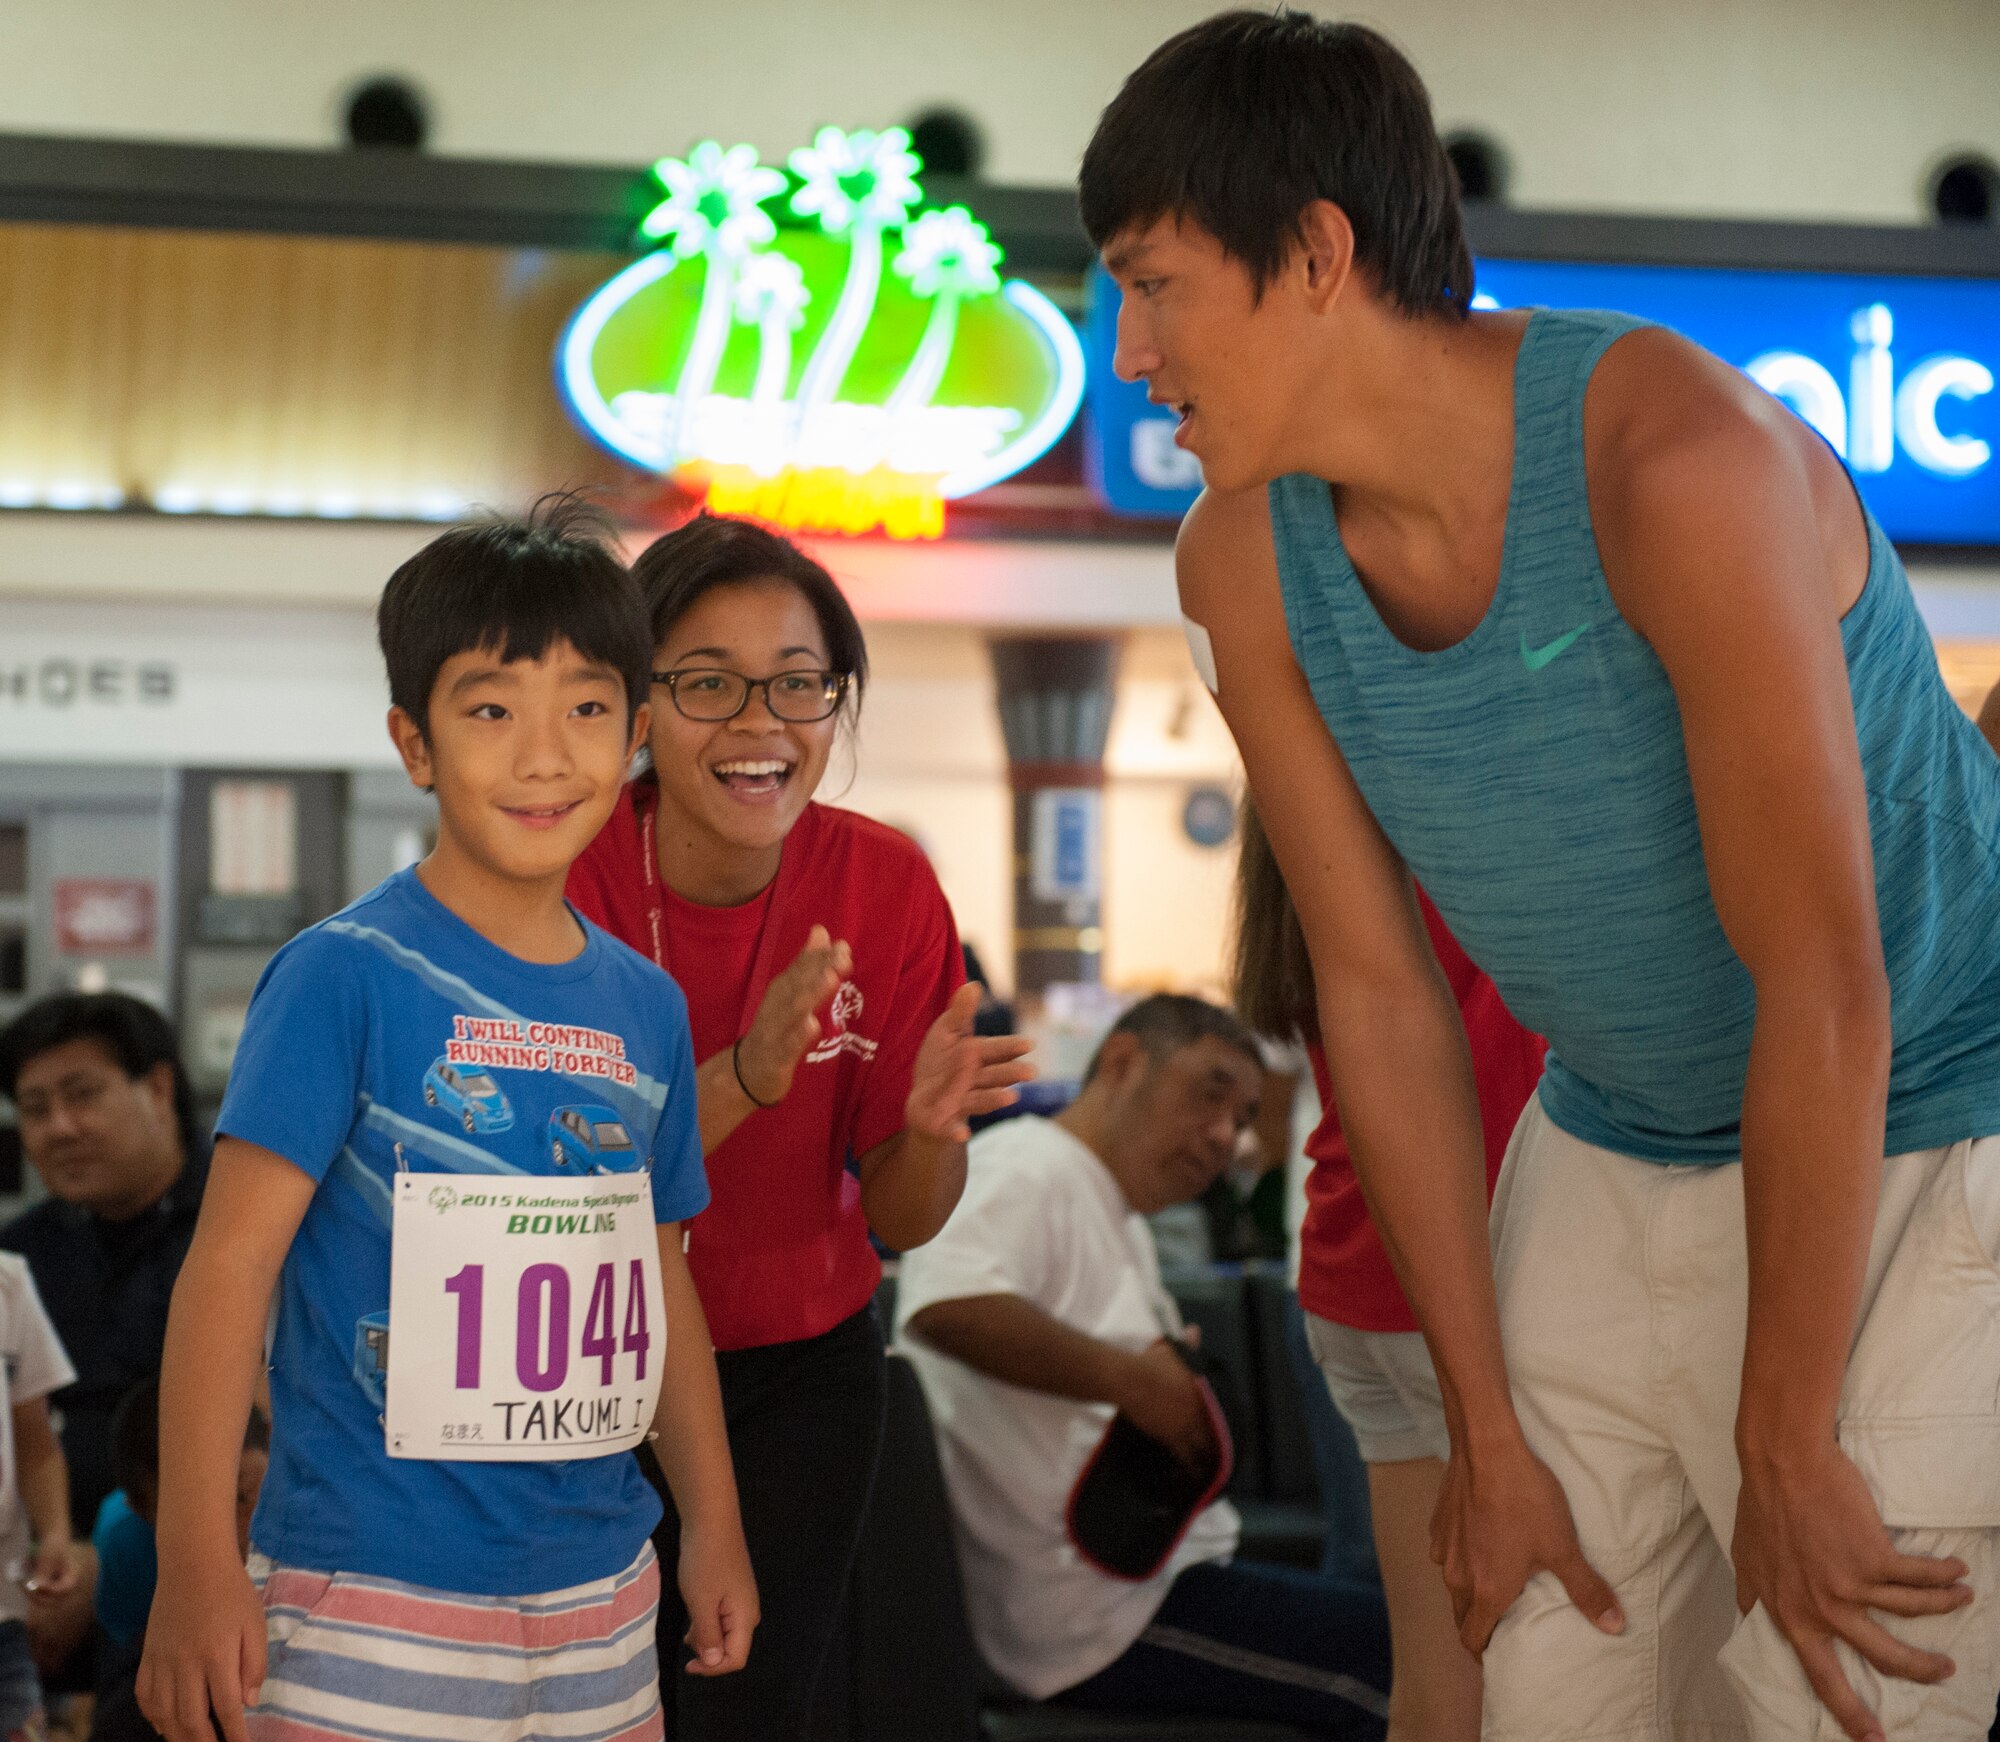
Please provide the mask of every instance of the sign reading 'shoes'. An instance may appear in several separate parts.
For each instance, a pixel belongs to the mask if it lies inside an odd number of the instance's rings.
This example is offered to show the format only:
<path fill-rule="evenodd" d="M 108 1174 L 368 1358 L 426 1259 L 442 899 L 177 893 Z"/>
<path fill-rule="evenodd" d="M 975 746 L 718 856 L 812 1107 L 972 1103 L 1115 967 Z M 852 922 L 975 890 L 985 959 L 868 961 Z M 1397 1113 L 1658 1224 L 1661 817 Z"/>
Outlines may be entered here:
<path fill-rule="evenodd" d="M 753 147 L 705 143 L 654 168 L 663 196 L 639 227 L 654 250 L 608 281 L 577 311 L 558 346 L 557 377 L 572 414 L 595 439 L 630 462 L 701 492 L 716 511 L 744 513 L 802 531 L 936 538 L 944 531 L 945 503 L 997 483 L 1041 455 L 1070 425 L 1083 393 L 1083 352 L 1071 323 L 1036 289 L 1001 276 L 1002 250 L 966 206 L 926 209 L 907 132 L 827 129 L 789 158 L 789 173 L 761 164 Z"/>

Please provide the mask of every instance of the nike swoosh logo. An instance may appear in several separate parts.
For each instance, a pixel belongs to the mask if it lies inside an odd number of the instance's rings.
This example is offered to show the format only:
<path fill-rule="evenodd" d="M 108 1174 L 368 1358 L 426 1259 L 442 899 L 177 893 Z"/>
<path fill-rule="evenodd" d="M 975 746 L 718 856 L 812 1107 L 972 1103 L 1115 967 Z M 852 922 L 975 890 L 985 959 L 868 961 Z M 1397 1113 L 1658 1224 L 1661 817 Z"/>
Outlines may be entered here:
<path fill-rule="evenodd" d="M 1531 648 L 1523 630 L 1520 640 L 1520 656 L 1525 669 L 1531 673 L 1537 673 L 1569 649 L 1593 625 L 1585 623 L 1539 648 Z"/>

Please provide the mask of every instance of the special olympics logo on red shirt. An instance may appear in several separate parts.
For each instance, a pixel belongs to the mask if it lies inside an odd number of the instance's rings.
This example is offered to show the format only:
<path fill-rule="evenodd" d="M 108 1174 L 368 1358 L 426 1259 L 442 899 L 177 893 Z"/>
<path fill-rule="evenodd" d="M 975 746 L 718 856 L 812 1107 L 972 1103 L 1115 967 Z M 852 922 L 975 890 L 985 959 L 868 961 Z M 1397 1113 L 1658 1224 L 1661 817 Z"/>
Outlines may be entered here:
<path fill-rule="evenodd" d="M 853 981 L 842 981 L 828 1007 L 832 1031 L 807 1054 L 807 1062 L 826 1062 L 848 1051 L 864 1061 L 872 1059 L 878 1049 L 878 1042 L 852 1032 L 849 1026 L 861 1016 L 865 1001 L 859 988 Z"/>

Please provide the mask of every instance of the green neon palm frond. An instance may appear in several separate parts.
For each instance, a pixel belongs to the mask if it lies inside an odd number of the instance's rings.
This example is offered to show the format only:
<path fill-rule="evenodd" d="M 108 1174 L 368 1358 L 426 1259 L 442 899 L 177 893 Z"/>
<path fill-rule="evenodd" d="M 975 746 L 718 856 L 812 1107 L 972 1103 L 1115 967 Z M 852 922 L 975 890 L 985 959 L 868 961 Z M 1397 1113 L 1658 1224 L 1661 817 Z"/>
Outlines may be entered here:
<path fill-rule="evenodd" d="M 738 273 L 734 289 L 736 320 L 753 325 L 781 321 L 787 331 L 796 331 L 802 326 L 811 296 L 800 264 L 786 255 L 774 252 L 756 255 L 744 263 Z"/>
<path fill-rule="evenodd" d="M 872 315 L 880 285 L 884 230 L 903 224 L 911 208 L 922 198 L 916 178 L 922 167 L 905 129 L 844 131 L 830 126 L 821 128 L 812 146 L 793 151 L 788 162 L 802 183 L 790 200 L 795 214 L 817 218 L 824 233 L 849 239 L 849 262 L 841 294 L 807 364 L 799 388 L 800 427 L 815 407 L 834 401 Z"/>
<path fill-rule="evenodd" d="M 962 205 L 923 213 L 903 231 L 903 244 L 894 262 L 893 271 L 908 280 L 913 294 L 931 299 L 947 288 L 963 298 L 997 293 L 1001 283 L 997 269 L 1003 258 L 1003 250 L 991 240 L 989 230 Z"/>
<path fill-rule="evenodd" d="M 685 160 L 663 158 L 653 172 L 668 196 L 653 207 L 639 226 L 642 237 L 669 242 L 679 259 L 712 253 L 739 260 L 773 240 L 777 228 L 762 204 L 784 190 L 786 179 L 776 168 L 760 165 L 755 148 L 741 143 L 724 151 L 713 139 L 698 143 Z"/>
<path fill-rule="evenodd" d="M 920 201 L 921 160 L 910 150 L 910 136 L 904 128 L 848 131 L 829 125 L 820 129 L 812 145 L 791 152 L 789 164 L 802 183 L 791 197 L 791 209 L 800 217 L 816 218 L 827 235 L 844 235 L 859 227 L 893 228 L 903 223 L 910 209 Z"/>

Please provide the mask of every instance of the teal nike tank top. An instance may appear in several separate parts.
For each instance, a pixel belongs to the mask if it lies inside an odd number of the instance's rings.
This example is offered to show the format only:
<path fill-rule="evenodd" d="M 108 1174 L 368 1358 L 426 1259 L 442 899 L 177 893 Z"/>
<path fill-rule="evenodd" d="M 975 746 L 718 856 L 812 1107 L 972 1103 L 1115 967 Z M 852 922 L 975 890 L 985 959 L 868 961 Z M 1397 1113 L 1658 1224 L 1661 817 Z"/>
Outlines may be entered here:
<path fill-rule="evenodd" d="M 1709 894 L 1676 700 L 1659 659 L 1617 612 L 1600 566 L 1585 493 L 1584 388 L 1607 346 L 1643 323 L 1615 313 L 1537 311 L 1529 320 L 1515 367 L 1515 450 L 1500 577 L 1487 614 L 1464 640 L 1436 652 L 1413 651 L 1385 626 L 1344 553 L 1328 484 L 1307 474 L 1282 477 L 1268 487 L 1274 542 L 1291 642 L 1321 712 L 1373 813 L 1473 959 L 1489 973 L 1516 1016 L 1550 1040 L 1542 1103 L 1560 1127 L 1591 1144 L 1656 1162 L 1710 1164 L 1735 1160 L 1754 1001 L 1749 975 L 1725 938 Z M 2000 762 L 1947 691 L 1898 556 L 1870 515 L 1868 579 L 1841 626 L 1868 795 L 1882 939 L 1891 989 L 1893 1044 L 1886 1153 L 1901 1153 L 2000 1132 Z"/>

